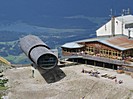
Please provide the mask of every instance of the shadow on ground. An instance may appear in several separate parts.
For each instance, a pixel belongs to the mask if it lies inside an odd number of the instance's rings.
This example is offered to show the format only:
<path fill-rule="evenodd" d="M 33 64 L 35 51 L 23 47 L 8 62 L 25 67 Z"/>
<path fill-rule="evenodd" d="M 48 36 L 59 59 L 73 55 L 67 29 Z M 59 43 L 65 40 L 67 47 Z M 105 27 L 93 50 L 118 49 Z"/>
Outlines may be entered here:
<path fill-rule="evenodd" d="M 52 69 L 48 70 L 44 70 L 38 67 L 38 69 L 40 73 L 46 81 L 48 83 L 53 83 L 59 81 L 65 77 L 67 75 L 57 66 Z"/>

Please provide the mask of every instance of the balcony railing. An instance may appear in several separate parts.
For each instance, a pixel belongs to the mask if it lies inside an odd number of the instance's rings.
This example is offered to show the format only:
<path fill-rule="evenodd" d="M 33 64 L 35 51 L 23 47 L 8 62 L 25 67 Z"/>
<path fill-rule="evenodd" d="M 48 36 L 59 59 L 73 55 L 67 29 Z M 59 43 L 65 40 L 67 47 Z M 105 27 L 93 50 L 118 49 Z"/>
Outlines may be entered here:
<path fill-rule="evenodd" d="M 126 62 L 124 61 L 126 60 L 120 60 L 114 59 L 103 57 L 98 56 L 94 56 L 86 54 L 79 54 L 73 53 L 72 55 L 64 56 L 64 58 L 79 58 L 91 60 L 102 62 L 107 63 L 119 65 L 131 66 L 131 64 Z"/>

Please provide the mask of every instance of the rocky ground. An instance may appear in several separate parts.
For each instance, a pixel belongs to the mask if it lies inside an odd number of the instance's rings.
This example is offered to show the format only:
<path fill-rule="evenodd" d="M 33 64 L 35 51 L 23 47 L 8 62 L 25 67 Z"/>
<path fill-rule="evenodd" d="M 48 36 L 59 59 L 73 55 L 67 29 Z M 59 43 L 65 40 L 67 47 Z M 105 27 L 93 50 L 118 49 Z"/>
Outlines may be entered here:
<path fill-rule="evenodd" d="M 123 74 L 117 74 L 116 71 L 108 69 L 98 67 L 94 67 L 89 65 L 74 65 L 76 66 L 65 67 L 61 68 L 62 72 L 64 72 L 65 76 L 63 75 L 64 76 L 60 79 L 59 79 L 52 83 L 48 82 L 45 77 L 41 75 L 39 71 L 36 68 L 34 75 L 34 79 L 32 76 L 32 67 L 25 67 L 8 69 L 5 73 L 5 75 L 9 80 L 8 86 L 11 87 L 7 90 L 9 91 L 8 96 L 9 99 L 82 99 L 82 97 L 86 97 L 83 99 L 133 99 L 133 77 L 132 79 L 129 75 Z M 118 81 L 119 80 L 123 80 L 123 83 L 121 84 L 116 83 L 114 79 L 113 80 L 106 78 L 100 76 L 103 74 L 105 74 L 106 73 L 110 75 L 116 75 Z M 99 73 L 100 71 L 99 77 L 101 78 L 94 77 L 87 73 L 81 73 L 82 69 L 89 70 L 87 71 L 93 70 L 97 70 Z M 56 77 L 56 75 L 53 76 Z"/>

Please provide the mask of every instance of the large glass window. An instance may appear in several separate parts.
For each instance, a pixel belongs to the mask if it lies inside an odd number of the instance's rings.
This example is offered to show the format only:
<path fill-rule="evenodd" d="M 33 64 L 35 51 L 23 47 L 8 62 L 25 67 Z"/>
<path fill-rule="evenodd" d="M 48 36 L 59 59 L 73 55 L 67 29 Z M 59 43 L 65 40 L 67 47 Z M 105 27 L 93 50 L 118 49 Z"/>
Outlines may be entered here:
<path fill-rule="evenodd" d="M 43 68 L 49 68 L 55 66 L 57 62 L 57 59 L 54 55 L 50 54 L 44 54 L 46 55 L 42 55 L 38 60 L 38 65 Z"/>

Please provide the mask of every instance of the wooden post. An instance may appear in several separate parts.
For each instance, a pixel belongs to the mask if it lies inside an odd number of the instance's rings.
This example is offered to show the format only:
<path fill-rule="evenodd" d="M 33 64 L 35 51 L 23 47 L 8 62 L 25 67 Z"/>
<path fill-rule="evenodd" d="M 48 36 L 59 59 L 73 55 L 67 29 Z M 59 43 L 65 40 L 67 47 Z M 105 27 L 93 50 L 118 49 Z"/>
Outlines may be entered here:
<path fill-rule="evenodd" d="M 114 69 L 114 64 L 112 64 L 113 66 L 113 71 Z"/>
<path fill-rule="evenodd" d="M 109 54 L 109 49 L 108 52 L 108 57 L 110 57 Z"/>
<path fill-rule="evenodd" d="M 78 60 L 77 58 L 77 62 L 78 64 Z"/>
<path fill-rule="evenodd" d="M 72 59 L 72 62 L 74 62 L 74 59 Z"/>
<path fill-rule="evenodd" d="M 103 62 L 103 68 L 105 68 L 105 64 Z"/>
<path fill-rule="evenodd" d="M 87 65 L 87 60 L 85 60 L 85 64 Z"/>
<path fill-rule="evenodd" d="M 112 59 L 114 56 L 113 55 L 113 51 L 111 51 L 111 53 Z"/>
<path fill-rule="evenodd" d="M 96 66 L 96 62 L 94 60 L 94 66 Z"/>

